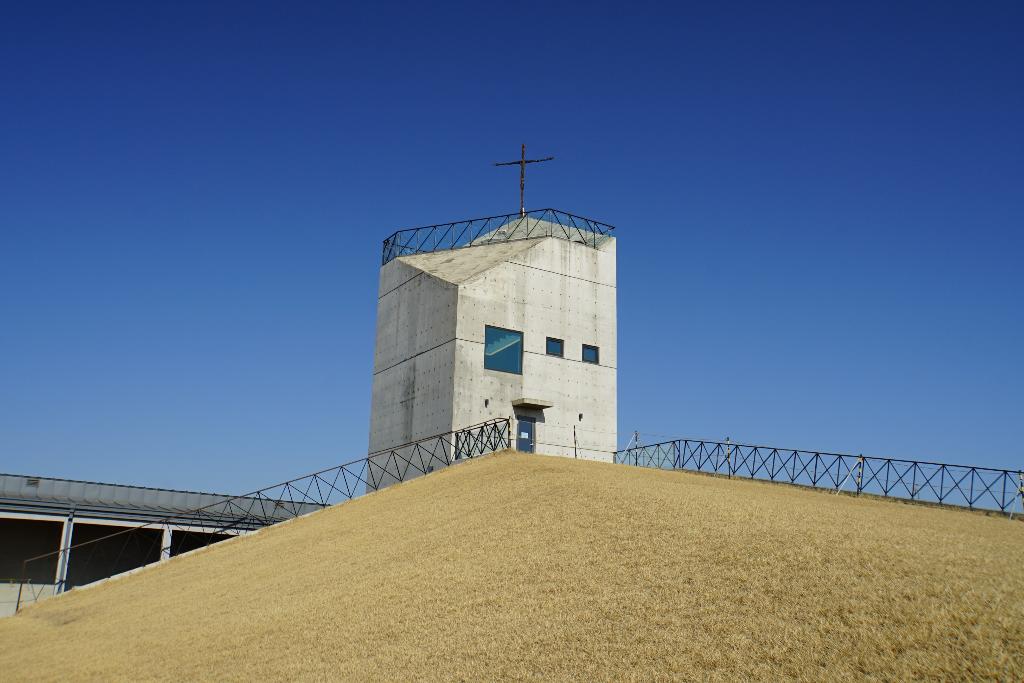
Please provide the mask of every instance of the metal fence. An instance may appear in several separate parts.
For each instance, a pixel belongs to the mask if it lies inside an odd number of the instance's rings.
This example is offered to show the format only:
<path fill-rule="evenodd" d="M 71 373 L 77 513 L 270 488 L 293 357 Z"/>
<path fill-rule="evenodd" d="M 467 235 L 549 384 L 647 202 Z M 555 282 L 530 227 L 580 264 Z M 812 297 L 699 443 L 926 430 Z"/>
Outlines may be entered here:
<path fill-rule="evenodd" d="M 395 233 L 383 241 L 382 266 L 397 257 L 477 245 L 540 237 L 555 237 L 597 248 L 600 237 L 610 235 L 614 226 L 553 209 L 542 209 L 527 212 L 524 216 L 518 213 L 466 220 L 403 230 Z"/>
<path fill-rule="evenodd" d="M 645 467 L 694 471 L 788 483 L 812 487 L 861 493 L 977 509 L 997 510 L 1007 514 L 1024 511 L 1024 472 L 971 466 L 760 446 L 721 441 L 678 439 L 650 445 L 628 448 L 616 453 L 615 462 Z"/>
<path fill-rule="evenodd" d="M 144 566 L 176 554 L 166 542 L 172 532 L 182 532 L 190 540 L 180 551 L 196 549 L 238 534 L 248 532 L 313 512 L 395 483 L 407 480 L 463 459 L 469 459 L 510 447 L 511 426 L 509 418 L 501 418 L 372 453 L 360 459 L 313 473 L 171 517 L 72 545 L 24 561 L 16 609 L 22 604 Z M 40 576 L 39 567 L 60 567 L 53 582 L 43 582 L 29 578 Z"/>

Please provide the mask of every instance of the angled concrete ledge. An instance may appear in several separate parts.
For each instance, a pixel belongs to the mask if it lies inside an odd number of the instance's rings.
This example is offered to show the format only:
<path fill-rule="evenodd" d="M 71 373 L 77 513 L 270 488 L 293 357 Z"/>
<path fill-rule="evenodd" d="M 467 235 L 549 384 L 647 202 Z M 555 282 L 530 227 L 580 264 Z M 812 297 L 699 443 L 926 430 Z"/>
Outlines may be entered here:
<path fill-rule="evenodd" d="M 512 400 L 512 406 L 515 407 L 543 409 L 550 408 L 555 404 L 551 401 L 535 398 L 518 398 Z"/>

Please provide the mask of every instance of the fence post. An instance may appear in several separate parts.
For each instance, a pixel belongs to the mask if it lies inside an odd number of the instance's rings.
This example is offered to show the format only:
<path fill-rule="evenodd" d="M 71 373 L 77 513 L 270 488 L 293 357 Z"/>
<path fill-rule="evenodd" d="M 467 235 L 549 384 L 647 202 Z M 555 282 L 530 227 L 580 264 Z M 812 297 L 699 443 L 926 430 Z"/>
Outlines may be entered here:
<path fill-rule="evenodd" d="M 1018 472 L 1018 495 L 1016 496 L 1020 502 L 1022 513 L 1024 513 L 1024 472 Z M 1010 504 L 1011 510 L 1010 519 L 1012 519 L 1012 503 Z"/>
<path fill-rule="evenodd" d="M 973 509 L 973 500 L 974 502 L 973 490 L 974 478 L 976 470 L 973 466 L 970 471 L 969 497 L 968 501 L 968 505 L 969 509 Z"/>
<path fill-rule="evenodd" d="M 26 579 L 27 575 L 27 560 L 22 562 L 22 569 L 21 580 L 19 584 L 19 588 L 16 600 L 15 614 L 19 611 L 20 607 L 20 603 L 22 598 L 22 591 L 25 584 Z"/>

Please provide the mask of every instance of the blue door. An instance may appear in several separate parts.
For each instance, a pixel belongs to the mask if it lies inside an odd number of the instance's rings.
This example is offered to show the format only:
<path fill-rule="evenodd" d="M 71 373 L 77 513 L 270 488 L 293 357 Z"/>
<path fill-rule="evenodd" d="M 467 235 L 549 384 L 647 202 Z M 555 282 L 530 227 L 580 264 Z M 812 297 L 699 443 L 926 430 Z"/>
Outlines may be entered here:
<path fill-rule="evenodd" d="M 518 421 L 517 450 L 529 453 L 534 453 L 535 418 L 525 417 L 520 417 Z"/>

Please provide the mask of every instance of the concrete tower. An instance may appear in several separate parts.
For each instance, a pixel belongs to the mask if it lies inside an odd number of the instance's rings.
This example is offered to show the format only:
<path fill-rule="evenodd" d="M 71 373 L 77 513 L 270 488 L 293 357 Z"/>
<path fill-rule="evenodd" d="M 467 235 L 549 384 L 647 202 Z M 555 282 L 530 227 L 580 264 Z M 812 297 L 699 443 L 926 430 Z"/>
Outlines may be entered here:
<path fill-rule="evenodd" d="M 617 444 L 616 248 L 611 226 L 549 210 L 400 231 L 385 241 L 380 275 L 369 450 L 373 453 L 498 417 L 512 417 L 513 444 L 522 451 L 611 461 Z"/>

